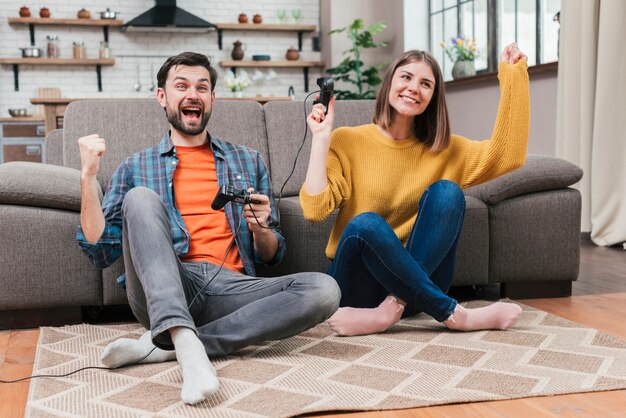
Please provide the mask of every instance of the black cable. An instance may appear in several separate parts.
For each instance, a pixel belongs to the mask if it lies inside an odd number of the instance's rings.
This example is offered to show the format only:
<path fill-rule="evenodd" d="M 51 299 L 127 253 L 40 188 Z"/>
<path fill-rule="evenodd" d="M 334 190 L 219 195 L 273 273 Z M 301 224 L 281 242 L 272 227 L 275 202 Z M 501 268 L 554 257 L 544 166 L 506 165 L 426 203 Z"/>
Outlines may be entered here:
<path fill-rule="evenodd" d="M 308 94 L 305 98 L 303 102 L 303 106 L 305 125 L 305 131 L 300 146 L 298 150 L 290 173 L 287 178 L 284 182 L 279 192 L 278 202 L 277 205 L 277 210 L 280 205 L 284 188 L 294 173 L 299 155 L 304 145 L 306 140 L 306 136 L 308 132 L 308 125 L 306 121 L 307 117 L 306 101 L 311 95 L 322 92 L 318 90 Z M 280 225 L 280 219 L 278 220 L 278 224 Z M 279 218 L 280 218 L 280 213 L 279 214 Z"/>
<path fill-rule="evenodd" d="M 66 377 L 84 370 L 90 369 L 109 370 L 115 370 L 121 368 L 139 364 L 148 357 L 158 347 L 154 347 L 149 353 L 139 360 L 133 363 L 111 368 L 96 366 L 87 366 L 65 374 L 59 375 L 34 375 L 14 380 L 0 380 L 0 383 L 15 383 L 26 380 L 37 378 L 57 378 Z M 312 95 L 321 91 L 317 90 L 307 95 L 303 102 L 303 107 L 305 119 L 305 131 L 301 143 L 299 147 L 290 173 L 280 189 L 277 206 L 277 211 L 281 201 L 284 188 L 294 173 L 299 155 L 305 143 L 308 130 L 308 125 L 306 122 L 306 100 Z M 235 237 L 239 232 L 241 225 L 240 221 L 218 269 L 215 273 L 197 293 L 189 304 L 188 309 L 192 306 L 195 301 L 200 294 L 212 281 L 222 269 L 226 259 L 235 241 Z M 246 202 L 252 213 L 257 223 L 261 228 L 275 230 L 278 226 L 274 227 L 264 226 L 260 223 L 252 207 L 250 202 Z M 278 223 L 280 226 L 280 212 L 278 212 Z M 244 206 L 242 204 L 242 214 Z M 240 216 L 243 221 L 243 216 Z"/>

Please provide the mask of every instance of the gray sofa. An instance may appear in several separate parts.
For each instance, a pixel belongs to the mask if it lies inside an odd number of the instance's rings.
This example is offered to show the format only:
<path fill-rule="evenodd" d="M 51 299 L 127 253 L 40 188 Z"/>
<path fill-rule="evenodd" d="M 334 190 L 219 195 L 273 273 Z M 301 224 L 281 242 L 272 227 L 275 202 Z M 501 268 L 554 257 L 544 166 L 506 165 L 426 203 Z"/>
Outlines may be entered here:
<path fill-rule="evenodd" d="M 126 304 L 125 294 L 114 281 L 123 271 L 122 259 L 103 271 L 97 270 L 80 250 L 74 238 L 80 210 L 79 157 L 77 138 L 96 132 L 107 140 L 107 154 L 102 161 L 99 180 L 104 191 L 112 173 L 121 161 L 132 153 L 158 142 L 168 127 L 163 111 L 154 99 L 107 99 L 72 102 L 66 110 L 63 130 L 52 131 L 47 138 L 48 164 L 15 162 L 0 164 L 0 311 L 19 311 L 28 309 Z M 466 215 L 459 246 L 454 285 L 482 285 L 500 283 L 502 295 L 514 298 L 563 296 L 571 293 L 571 283 L 578 276 L 581 198 L 578 191 L 568 187 L 581 179 L 582 171 L 574 165 L 552 157 L 530 155 L 524 167 L 491 182 L 466 190 Z M 209 125 L 210 132 L 219 138 L 247 145 L 260 151 L 270 168 L 274 190 L 277 195 L 291 169 L 305 130 L 304 112 L 302 102 L 270 102 L 263 106 L 251 101 L 218 101 L 215 105 Z M 277 275 L 297 271 L 325 271 L 328 265 L 324 249 L 334 217 L 319 224 L 304 221 L 298 201 L 298 191 L 304 179 L 310 146 L 309 137 L 300 154 L 294 174 L 284 188 L 280 207 L 282 228 L 288 247 L 286 260 L 277 267 L 259 269 L 259 275 Z M 364 124 L 371 121 L 373 101 L 343 101 L 336 104 L 336 126 Z"/>

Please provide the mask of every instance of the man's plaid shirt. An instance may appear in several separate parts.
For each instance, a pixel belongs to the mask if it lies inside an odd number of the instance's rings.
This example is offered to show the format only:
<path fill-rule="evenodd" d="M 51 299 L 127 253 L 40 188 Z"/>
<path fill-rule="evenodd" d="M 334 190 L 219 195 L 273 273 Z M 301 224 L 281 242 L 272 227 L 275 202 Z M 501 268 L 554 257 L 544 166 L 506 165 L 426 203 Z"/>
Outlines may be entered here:
<path fill-rule="evenodd" d="M 131 188 L 141 186 L 154 190 L 162 199 L 168 210 L 174 250 L 180 259 L 189 251 L 189 235 L 180 213 L 175 205 L 173 186 L 173 174 L 178 164 L 175 147 L 167 133 L 157 145 L 146 149 L 131 156 L 120 165 L 112 176 L 102 204 L 106 224 L 99 241 L 93 244 L 87 242 L 79 224 L 76 237 L 81 248 L 92 260 L 97 268 L 103 269 L 109 266 L 122 255 L 122 205 L 125 195 Z M 219 186 L 231 184 L 238 190 L 254 187 L 255 193 L 266 195 L 270 198 L 272 214 L 277 213 L 267 168 L 258 152 L 249 148 L 210 137 L 211 147 L 214 153 L 217 176 Z M 263 263 L 254 250 L 252 234 L 242 219 L 240 210 L 233 210 L 233 205 L 227 204 L 224 209 L 233 234 L 238 230 L 235 240 L 247 275 L 255 276 L 254 263 Z M 278 239 L 278 250 L 270 265 L 276 264 L 282 260 L 286 250 L 285 241 L 279 230 L 275 229 L 274 233 Z M 268 225 L 275 228 L 277 223 L 273 216 L 268 221 Z M 121 276 L 117 282 L 124 286 L 125 276 Z M 207 196 L 211 201 L 215 196 Z"/>

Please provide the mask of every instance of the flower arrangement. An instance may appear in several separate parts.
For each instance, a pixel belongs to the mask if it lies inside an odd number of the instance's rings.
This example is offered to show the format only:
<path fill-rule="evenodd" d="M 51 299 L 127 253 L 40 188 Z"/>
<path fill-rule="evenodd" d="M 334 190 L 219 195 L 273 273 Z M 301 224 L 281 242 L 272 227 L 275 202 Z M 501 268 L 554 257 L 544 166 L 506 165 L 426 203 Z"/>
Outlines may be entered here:
<path fill-rule="evenodd" d="M 243 69 L 237 77 L 230 72 L 224 76 L 224 81 L 227 87 L 233 92 L 241 92 L 252 83 L 252 81 L 246 72 Z"/>
<path fill-rule="evenodd" d="M 451 44 L 448 48 L 443 41 L 440 45 L 448 56 L 452 62 L 461 61 L 473 61 L 477 55 L 478 51 L 475 38 L 467 38 L 463 35 L 459 35 L 456 37 L 451 38 Z"/>

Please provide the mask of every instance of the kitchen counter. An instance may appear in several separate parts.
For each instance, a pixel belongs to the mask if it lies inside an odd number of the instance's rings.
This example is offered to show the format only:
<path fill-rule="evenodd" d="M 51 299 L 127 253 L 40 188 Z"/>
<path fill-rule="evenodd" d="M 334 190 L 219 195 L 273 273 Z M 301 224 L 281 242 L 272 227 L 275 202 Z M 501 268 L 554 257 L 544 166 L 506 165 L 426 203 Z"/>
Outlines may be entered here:
<path fill-rule="evenodd" d="M 42 114 L 38 114 L 36 115 L 25 116 L 15 117 L 0 117 L 0 122 L 35 122 L 44 121 L 44 115 Z"/>

